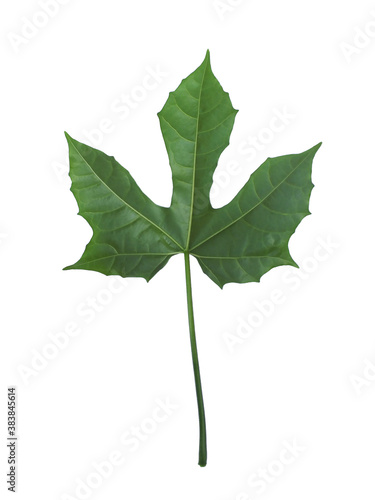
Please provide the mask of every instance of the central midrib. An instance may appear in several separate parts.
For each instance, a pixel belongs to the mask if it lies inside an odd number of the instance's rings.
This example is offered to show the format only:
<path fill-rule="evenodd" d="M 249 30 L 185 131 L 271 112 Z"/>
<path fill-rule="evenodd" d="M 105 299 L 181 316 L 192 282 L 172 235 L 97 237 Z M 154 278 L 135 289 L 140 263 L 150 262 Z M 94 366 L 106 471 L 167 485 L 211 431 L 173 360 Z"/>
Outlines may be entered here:
<path fill-rule="evenodd" d="M 192 187 L 191 202 L 189 220 L 188 231 L 186 243 L 186 247 L 185 252 L 189 251 L 190 239 L 192 226 L 193 212 L 194 207 L 195 185 L 196 164 L 197 160 L 197 150 L 198 142 L 199 128 L 200 110 L 202 90 L 208 64 L 206 60 L 202 78 L 201 86 L 198 99 L 198 107 L 197 122 L 195 139 L 194 156 L 193 170 Z"/>

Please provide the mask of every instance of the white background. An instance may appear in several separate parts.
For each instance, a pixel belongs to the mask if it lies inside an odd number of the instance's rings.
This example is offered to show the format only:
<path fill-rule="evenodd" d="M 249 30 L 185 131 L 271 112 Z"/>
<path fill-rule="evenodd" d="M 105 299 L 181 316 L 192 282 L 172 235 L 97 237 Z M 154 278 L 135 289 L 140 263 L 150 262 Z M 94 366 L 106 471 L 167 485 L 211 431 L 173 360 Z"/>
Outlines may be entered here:
<path fill-rule="evenodd" d="M 287 499 L 374 499 L 375 398 L 374 273 L 374 221 L 375 3 L 363 1 L 232 0 L 150 1 L 129 2 L 86 0 L 61 1 L 49 15 L 42 14 L 41 1 L 23 0 L 1 3 L 1 175 L 0 180 L 1 366 L 1 496 L 6 492 L 6 386 L 18 386 L 18 498 L 45 500 L 149 498 L 210 500 Z M 220 186 L 213 204 L 227 203 L 266 157 L 301 152 L 323 140 L 313 166 L 312 215 L 303 220 L 290 242 L 291 255 L 301 265 L 302 273 L 287 267 L 276 268 L 263 277 L 260 284 L 228 284 L 221 290 L 192 262 L 195 315 L 208 429 L 208 465 L 204 469 L 197 466 L 198 424 L 189 342 L 182 255 L 175 257 L 148 285 L 143 279 L 114 280 L 93 272 L 61 270 L 79 258 L 92 233 L 87 223 L 76 215 L 77 207 L 66 176 L 67 145 L 62 131 L 87 144 L 89 131 L 99 147 L 129 169 L 141 187 L 154 201 L 168 206 L 171 194 L 170 170 L 156 115 L 173 89 L 201 63 L 209 47 L 213 70 L 238 110 L 230 145 L 220 159 L 216 181 Z M 169 400 L 175 408 L 162 423 L 150 422 L 158 400 Z M 123 463 L 100 477 L 93 465 L 107 461 L 116 449 Z M 140 90 L 149 68 L 164 73 L 152 90 Z M 289 117 L 277 133 L 268 132 L 274 115 L 285 110 Z M 140 427 L 144 440 L 125 444 L 121 438 L 135 426 Z M 132 96 L 133 109 L 118 111 L 119 98 Z M 243 153 L 252 137 L 258 139 L 256 154 Z M 269 306 L 276 289 L 283 299 L 280 304 Z M 75 338 L 63 333 L 73 322 L 77 329 Z M 294 456 L 288 453 L 286 442 L 298 446 Z M 104 125 L 108 128 L 102 136 L 91 132 Z M 66 347 L 51 348 L 52 336 Z M 228 175 L 228 162 L 235 162 L 236 172 Z M 268 479 L 258 480 L 265 468 Z M 227 338 L 237 342 L 230 350 Z M 95 312 L 92 300 L 102 309 Z"/>

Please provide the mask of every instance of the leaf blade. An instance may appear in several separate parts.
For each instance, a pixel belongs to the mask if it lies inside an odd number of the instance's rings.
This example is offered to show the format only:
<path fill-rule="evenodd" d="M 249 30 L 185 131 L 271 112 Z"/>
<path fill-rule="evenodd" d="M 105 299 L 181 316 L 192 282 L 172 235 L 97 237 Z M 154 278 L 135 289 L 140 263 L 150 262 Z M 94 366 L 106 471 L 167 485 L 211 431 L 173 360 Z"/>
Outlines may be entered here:
<path fill-rule="evenodd" d="M 161 129 L 167 151 L 172 172 L 173 192 L 169 219 L 170 223 L 179 228 L 181 237 L 184 242 L 185 251 L 189 251 L 191 232 L 197 215 L 207 213 L 212 209 L 209 199 L 209 193 L 212 183 L 213 174 L 218 162 L 219 156 L 229 143 L 229 139 L 237 111 L 233 108 L 228 93 L 223 90 L 220 84 L 212 72 L 208 50 L 204 61 L 193 73 L 183 80 L 176 90 L 170 93 L 166 103 L 158 114 Z"/>
<path fill-rule="evenodd" d="M 90 225 L 93 231 L 93 235 L 82 256 L 75 264 L 64 269 L 81 269 L 97 271 L 107 275 L 118 274 L 123 277 L 140 276 L 148 280 L 167 263 L 170 257 L 180 251 L 181 247 L 160 222 L 165 219 L 166 209 L 155 204 L 141 191 L 128 171 L 119 165 L 116 160 L 95 149 L 76 141 L 66 134 L 69 146 L 70 162 L 71 189 L 79 205 L 79 213 Z"/>
<path fill-rule="evenodd" d="M 233 107 L 230 99 L 212 72 L 208 50 L 203 63 L 180 84 L 169 96 L 158 116 L 171 167 L 173 187 L 171 206 L 167 208 L 156 205 L 141 191 L 128 171 L 119 165 L 114 158 L 72 139 L 67 135 L 71 159 L 72 190 L 80 207 L 80 213 L 93 229 L 93 236 L 80 260 L 66 269 L 91 269 L 108 274 L 119 274 L 123 276 L 140 276 L 150 279 L 176 253 L 190 253 L 197 258 L 202 270 L 221 288 L 225 283 L 259 281 L 263 274 L 277 265 L 296 265 L 289 252 L 288 242 L 301 220 L 309 214 L 308 205 L 312 187 L 311 178 L 312 160 L 320 144 L 301 154 L 268 159 L 250 177 L 245 185 L 229 204 L 219 209 L 213 209 L 210 203 L 209 195 L 220 154 L 227 147 L 237 111 Z M 75 173 L 86 166 L 82 176 L 90 179 L 85 185 L 87 196 Z M 80 155 L 76 145 L 88 155 L 95 155 L 93 165 Z M 297 174 L 303 170 L 302 186 Z M 299 159 L 306 168 L 300 169 L 298 163 Z M 108 196 L 111 202 L 109 209 L 106 204 Z M 103 184 L 107 190 L 103 195 Z M 126 207 L 127 215 L 122 214 Z"/>
<path fill-rule="evenodd" d="M 321 142 L 309 150 L 301 154 L 267 159 L 250 177 L 245 185 L 230 203 L 209 215 L 210 220 L 201 218 L 201 231 L 194 237 L 199 238 L 192 246 L 191 252 L 198 260 L 203 271 L 221 287 L 230 282 L 243 283 L 253 281 L 259 281 L 260 277 L 274 267 L 281 265 L 296 265 L 289 253 L 288 244 L 290 238 L 303 218 L 310 214 L 308 207 L 312 188 L 311 175 L 312 161 L 321 144 Z M 228 261 L 233 261 L 230 267 Z"/>

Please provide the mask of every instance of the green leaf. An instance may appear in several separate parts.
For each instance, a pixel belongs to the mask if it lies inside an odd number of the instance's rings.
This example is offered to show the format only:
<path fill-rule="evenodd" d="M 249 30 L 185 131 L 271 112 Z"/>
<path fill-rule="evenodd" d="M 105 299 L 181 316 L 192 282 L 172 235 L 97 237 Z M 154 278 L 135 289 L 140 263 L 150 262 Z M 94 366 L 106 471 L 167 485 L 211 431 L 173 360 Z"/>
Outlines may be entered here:
<path fill-rule="evenodd" d="M 261 276 L 274 267 L 288 264 L 298 267 L 290 255 L 288 247 L 288 241 L 303 218 L 310 213 L 308 208 L 310 195 L 313 185 L 311 181 L 311 168 L 313 158 L 320 144 L 302 154 L 288 155 L 276 158 L 269 158 L 262 164 L 232 201 L 227 205 L 219 209 L 211 211 L 200 218 L 193 230 L 189 252 L 197 258 L 203 271 L 216 283 L 222 287 L 225 283 L 232 282 L 241 283 L 259 281 Z"/>
<path fill-rule="evenodd" d="M 300 222 L 309 212 L 309 199 L 312 188 L 311 175 L 312 162 L 320 143 L 304 153 L 267 159 L 250 177 L 248 181 L 231 202 L 217 210 L 210 205 L 209 195 L 218 161 L 223 150 L 227 147 L 237 111 L 233 108 L 228 93 L 224 91 L 211 70 L 209 51 L 203 63 L 170 94 L 164 107 L 158 114 L 172 173 L 173 193 L 170 207 L 166 208 L 157 205 L 142 192 L 129 172 L 113 158 L 66 135 L 69 144 L 71 188 L 79 207 L 79 214 L 85 218 L 93 230 L 93 235 L 79 261 L 64 269 L 80 269 L 97 271 L 107 275 L 119 275 L 123 277 L 142 277 L 149 281 L 175 254 L 184 253 L 187 284 L 189 319 L 201 430 L 205 437 L 204 415 L 196 348 L 192 308 L 189 255 L 193 255 L 198 261 L 204 273 L 221 287 L 230 282 L 242 283 L 259 281 L 262 275 L 276 266 L 287 265 L 297 266 L 289 253 L 288 242 Z M 205 465 L 205 438 L 201 442 L 200 464 Z"/>
<path fill-rule="evenodd" d="M 66 134 L 69 146 L 71 189 L 78 202 L 80 215 L 84 217 L 93 229 L 93 236 L 80 260 L 75 264 L 64 269 L 83 269 L 97 271 L 107 275 L 138 276 L 149 280 L 164 266 L 172 255 L 182 251 L 182 247 L 169 233 L 166 223 L 167 209 L 156 205 L 141 191 L 128 171 L 122 167 L 116 160 L 95 149 L 80 143 Z"/>
<path fill-rule="evenodd" d="M 97 271 L 107 275 L 119 275 L 123 277 L 142 277 L 149 281 L 176 253 L 188 252 L 196 257 L 203 271 L 220 287 L 229 282 L 245 283 L 259 280 L 264 273 L 276 266 L 289 264 L 296 266 L 288 251 L 288 241 L 303 217 L 309 214 L 308 205 L 311 188 L 311 162 L 320 144 L 304 153 L 268 159 L 251 176 L 248 182 L 228 205 L 219 209 L 212 208 L 209 198 L 214 172 L 221 154 L 228 144 L 237 110 L 233 108 L 229 97 L 212 73 L 208 51 L 205 59 L 200 67 L 180 83 L 176 91 L 171 92 L 165 105 L 158 115 L 172 171 L 173 194 L 170 208 L 161 207 L 152 202 L 139 188 L 130 173 L 113 158 L 95 149 L 76 141 L 66 134 L 69 144 L 71 189 L 77 200 L 81 214 L 93 228 L 93 236 L 80 260 L 64 269 L 81 269 Z"/>

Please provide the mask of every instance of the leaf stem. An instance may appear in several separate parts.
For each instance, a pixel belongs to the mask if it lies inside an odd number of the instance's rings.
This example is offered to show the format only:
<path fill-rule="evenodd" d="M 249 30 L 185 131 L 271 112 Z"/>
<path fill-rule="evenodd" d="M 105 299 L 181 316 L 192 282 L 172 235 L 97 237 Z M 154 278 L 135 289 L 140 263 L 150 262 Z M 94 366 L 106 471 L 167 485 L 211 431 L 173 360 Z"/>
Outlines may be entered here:
<path fill-rule="evenodd" d="M 184 252 L 185 264 L 186 286 L 188 312 L 191 348 L 194 372 L 195 384 L 198 407 L 200 437 L 199 438 L 199 460 L 198 464 L 202 467 L 206 466 L 207 462 L 206 428 L 204 404 L 203 397 L 200 374 L 198 355 L 195 332 L 194 318 L 192 297 L 191 276 L 190 268 L 189 253 Z"/>

